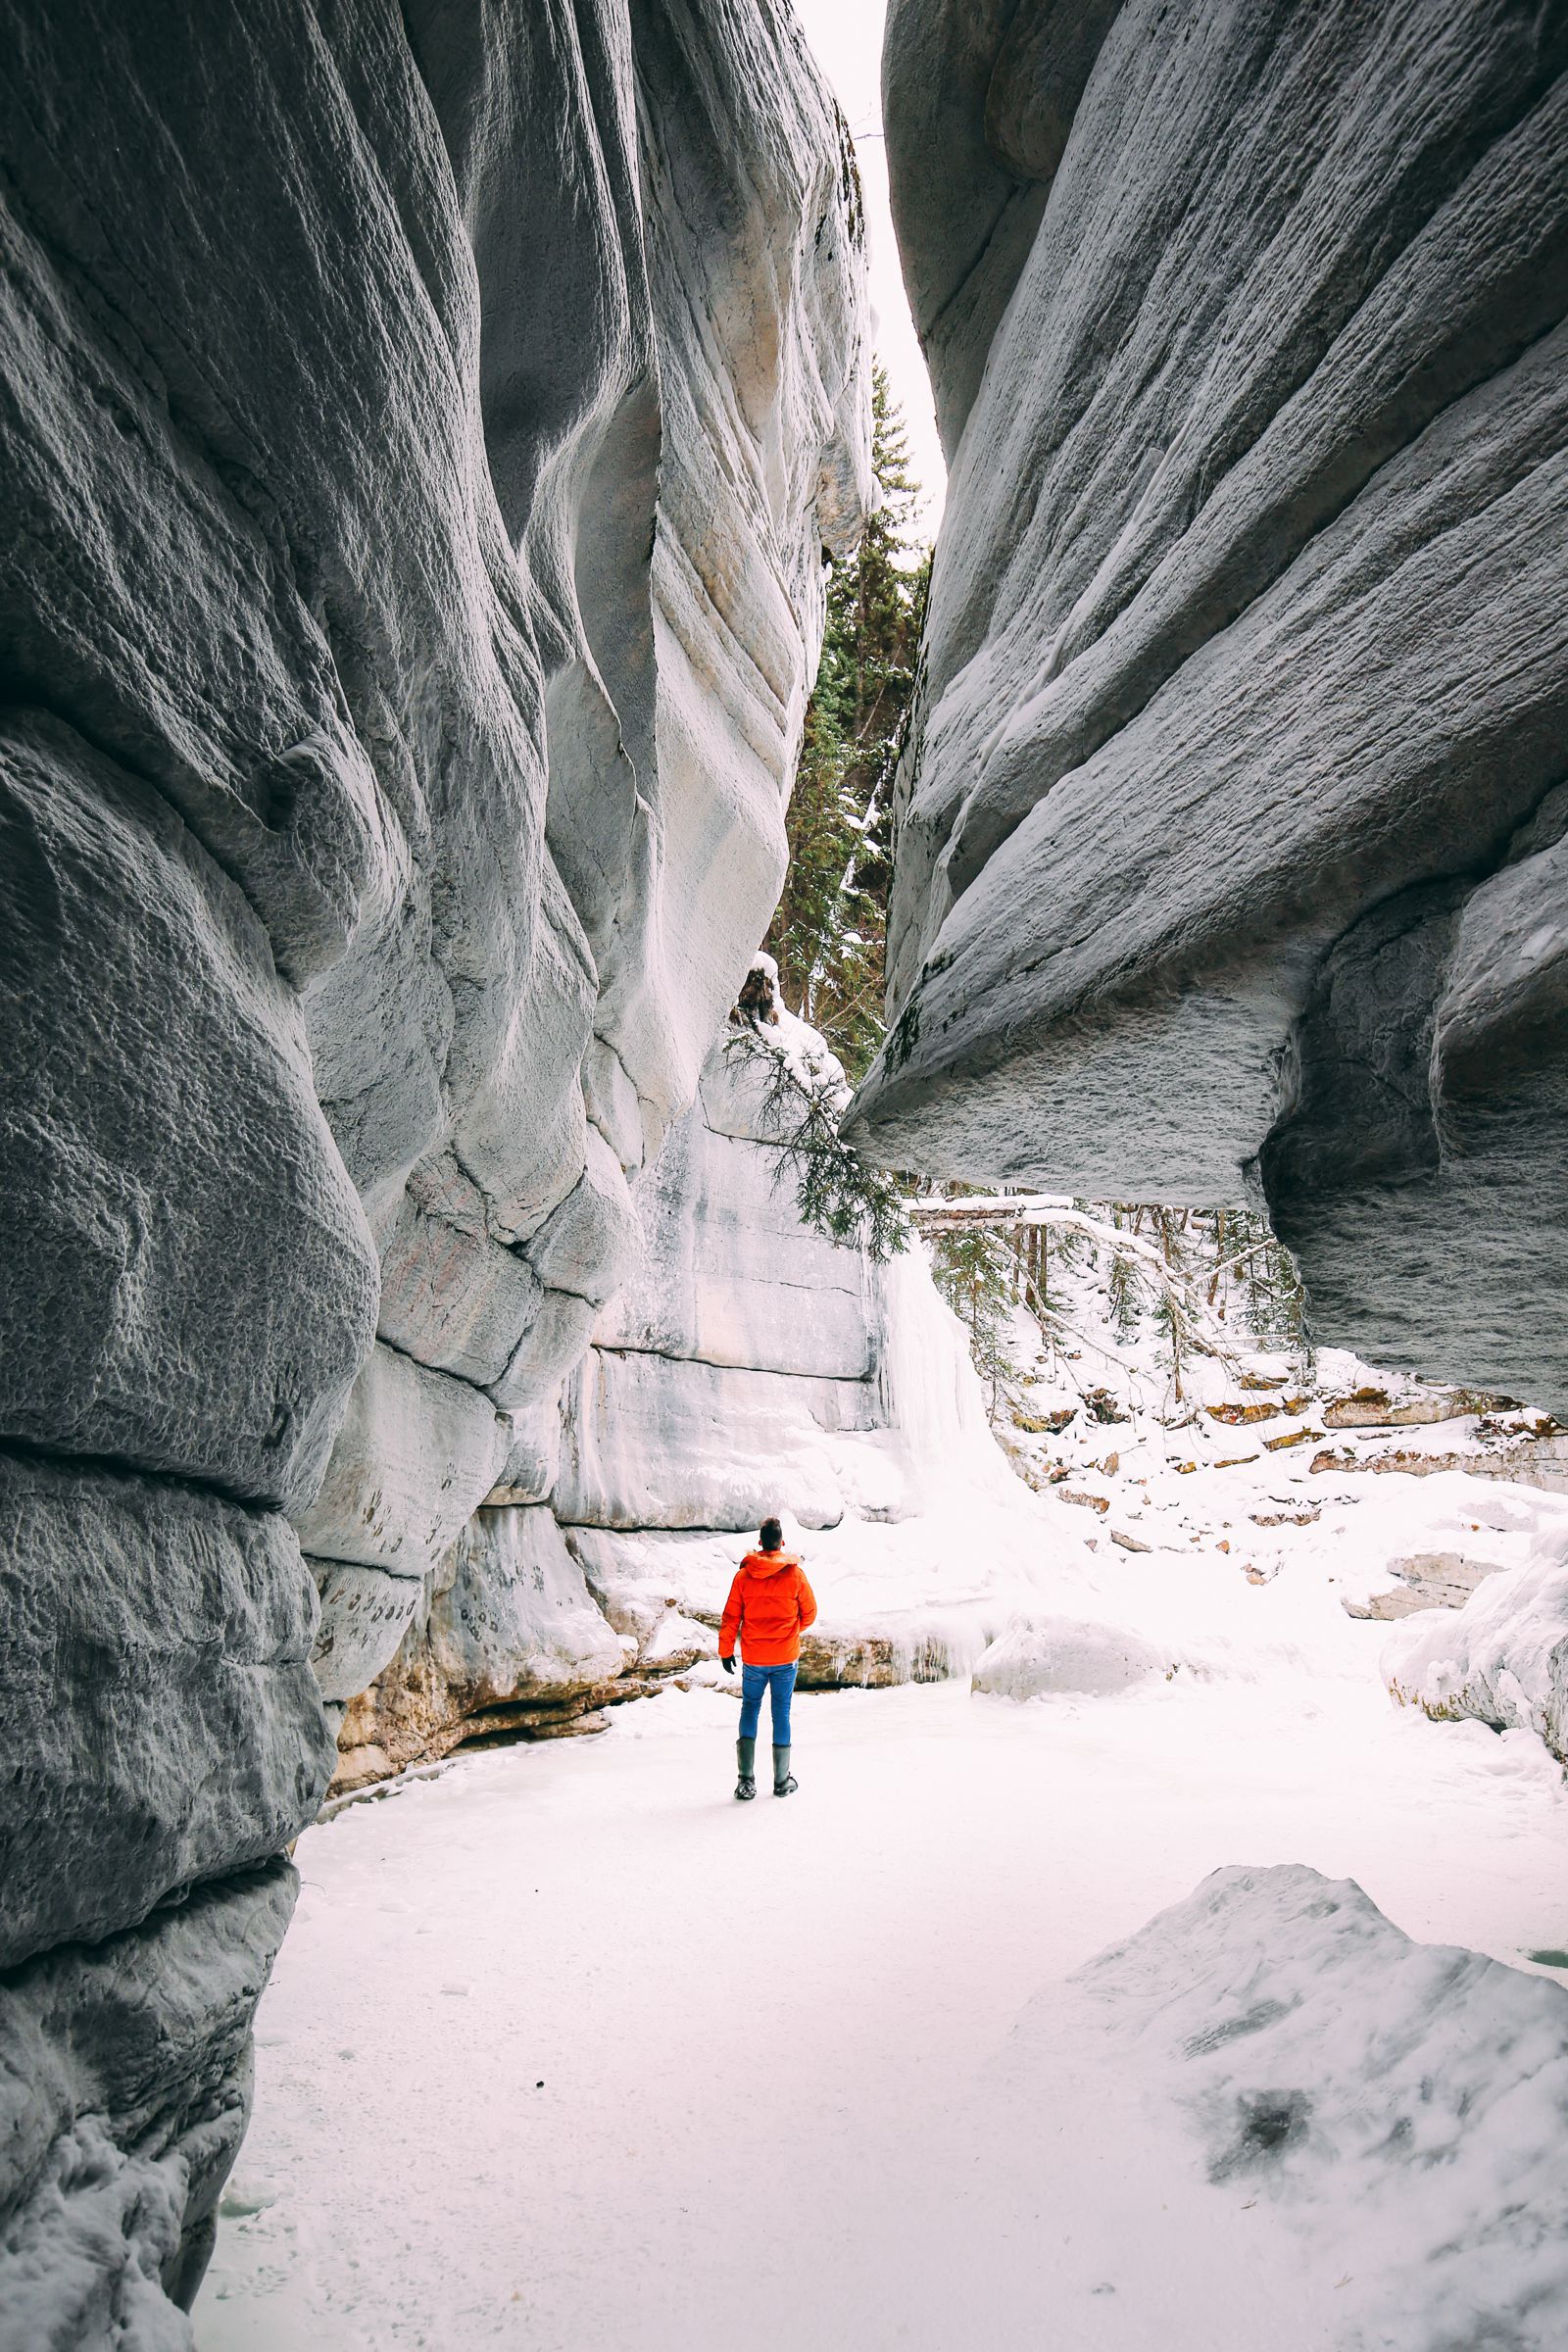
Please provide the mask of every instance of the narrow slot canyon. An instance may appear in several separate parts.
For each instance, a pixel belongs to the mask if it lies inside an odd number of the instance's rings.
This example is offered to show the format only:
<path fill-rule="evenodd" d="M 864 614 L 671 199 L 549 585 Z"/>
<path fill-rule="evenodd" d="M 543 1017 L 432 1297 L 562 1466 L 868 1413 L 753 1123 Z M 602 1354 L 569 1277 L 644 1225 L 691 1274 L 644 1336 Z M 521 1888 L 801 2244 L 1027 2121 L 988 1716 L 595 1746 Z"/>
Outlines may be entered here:
<path fill-rule="evenodd" d="M 0 719 L 0 2352 L 955 2352 L 974 2344 L 1155 2352 L 1558 2352 L 1568 2337 L 1568 10 L 1466 0 L 1 0 L 6 710 Z"/>

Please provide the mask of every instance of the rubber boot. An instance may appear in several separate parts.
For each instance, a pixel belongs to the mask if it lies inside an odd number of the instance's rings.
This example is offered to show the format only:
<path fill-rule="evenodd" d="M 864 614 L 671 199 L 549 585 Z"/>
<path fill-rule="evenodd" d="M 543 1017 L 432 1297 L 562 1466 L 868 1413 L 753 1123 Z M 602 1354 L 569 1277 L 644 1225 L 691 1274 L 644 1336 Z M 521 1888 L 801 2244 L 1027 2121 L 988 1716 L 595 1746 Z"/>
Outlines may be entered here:
<path fill-rule="evenodd" d="M 773 1793 L 777 1798 L 797 1791 L 798 1784 L 790 1771 L 791 1747 L 775 1745 L 772 1750 L 774 1774 Z"/>
<path fill-rule="evenodd" d="M 756 1797 L 755 1763 L 756 1740 L 741 1738 L 736 1744 L 738 1779 L 735 1793 L 737 1800 L 748 1801 Z"/>

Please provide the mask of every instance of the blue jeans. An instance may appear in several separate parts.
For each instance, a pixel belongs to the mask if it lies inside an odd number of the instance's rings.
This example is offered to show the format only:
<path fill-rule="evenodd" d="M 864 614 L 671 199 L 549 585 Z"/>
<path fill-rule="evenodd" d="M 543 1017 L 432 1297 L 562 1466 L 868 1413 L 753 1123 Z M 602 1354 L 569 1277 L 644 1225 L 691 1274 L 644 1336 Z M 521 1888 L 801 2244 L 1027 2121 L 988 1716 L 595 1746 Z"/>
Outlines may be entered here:
<path fill-rule="evenodd" d="M 772 1745 L 784 1747 L 791 1744 L 790 1709 L 798 1668 L 795 1663 L 768 1667 L 742 1663 L 742 1701 L 738 1735 L 744 1739 L 755 1739 L 758 1733 L 763 1694 L 768 1690 L 771 1695 Z"/>

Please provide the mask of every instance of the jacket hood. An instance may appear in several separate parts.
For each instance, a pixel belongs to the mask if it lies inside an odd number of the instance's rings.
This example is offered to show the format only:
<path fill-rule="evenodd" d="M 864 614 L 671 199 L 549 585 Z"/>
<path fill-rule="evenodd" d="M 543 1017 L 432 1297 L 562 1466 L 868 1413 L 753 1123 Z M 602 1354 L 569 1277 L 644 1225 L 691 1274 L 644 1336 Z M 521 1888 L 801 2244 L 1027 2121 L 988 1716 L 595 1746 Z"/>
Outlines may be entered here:
<path fill-rule="evenodd" d="M 765 1552 L 754 1549 L 747 1554 L 741 1565 L 751 1575 L 766 1577 L 800 1565 L 799 1557 L 788 1550 Z"/>

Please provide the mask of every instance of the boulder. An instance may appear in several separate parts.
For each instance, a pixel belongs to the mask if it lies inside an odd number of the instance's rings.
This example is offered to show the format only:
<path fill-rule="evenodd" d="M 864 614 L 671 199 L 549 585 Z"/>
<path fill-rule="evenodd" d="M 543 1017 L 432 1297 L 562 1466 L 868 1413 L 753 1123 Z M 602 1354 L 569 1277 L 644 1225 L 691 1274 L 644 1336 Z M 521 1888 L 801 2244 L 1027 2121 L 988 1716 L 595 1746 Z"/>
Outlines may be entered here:
<path fill-rule="evenodd" d="M 1473 1559 L 1459 1551 L 1449 1550 L 1411 1555 L 1388 1561 L 1388 1572 L 1400 1581 L 1395 1590 L 1372 1593 L 1364 1603 L 1346 1598 L 1341 1602 L 1348 1616 L 1393 1621 L 1428 1608 L 1462 1608 L 1483 1579 L 1506 1572 L 1504 1564 Z"/>
<path fill-rule="evenodd" d="M 1350 1881 L 1332 1881 L 1299 1864 L 1216 1870 L 1190 1895 L 1035 1999 L 1006 2054 L 1021 2116 L 1035 2112 L 1053 2081 L 1084 2079 L 1083 2116 L 1119 2112 L 1179 2135 L 1169 2164 L 1187 2163 L 1241 2228 L 1255 2205 L 1287 2228 L 1334 2302 L 1319 2334 L 1326 2341 L 1419 2345 L 1548 2344 L 1557 2328 L 1566 2277 L 1560 2249 L 1568 2217 L 1559 2154 L 1568 2113 L 1568 1996 L 1561 1985 L 1474 1951 L 1411 1940 Z"/>

